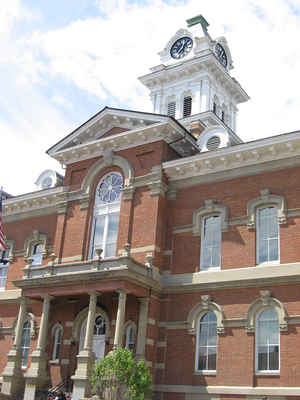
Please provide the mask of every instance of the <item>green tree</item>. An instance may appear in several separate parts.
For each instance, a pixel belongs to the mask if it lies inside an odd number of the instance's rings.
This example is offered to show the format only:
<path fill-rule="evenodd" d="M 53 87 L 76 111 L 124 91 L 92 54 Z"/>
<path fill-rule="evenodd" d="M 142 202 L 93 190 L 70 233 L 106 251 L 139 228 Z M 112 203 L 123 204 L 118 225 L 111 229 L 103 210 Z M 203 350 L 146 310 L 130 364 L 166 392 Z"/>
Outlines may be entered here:
<path fill-rule="evenodd" d="M 91 379 L 93 393 L 97 393 L 100 389 L 105 397 L 111 399 L 115 398 L 120 400 L 125 394 L 125 398 L 129 400 L 144 400 L 145 396 L 150 395 L 152 390 L 152 378 L 149 369 L 143 359 L 137 362 L 134 360 L 132 352 L 123 348 L 117 348 L 112 352 L 111 352 L 105 357 L 95 363 Z"/>

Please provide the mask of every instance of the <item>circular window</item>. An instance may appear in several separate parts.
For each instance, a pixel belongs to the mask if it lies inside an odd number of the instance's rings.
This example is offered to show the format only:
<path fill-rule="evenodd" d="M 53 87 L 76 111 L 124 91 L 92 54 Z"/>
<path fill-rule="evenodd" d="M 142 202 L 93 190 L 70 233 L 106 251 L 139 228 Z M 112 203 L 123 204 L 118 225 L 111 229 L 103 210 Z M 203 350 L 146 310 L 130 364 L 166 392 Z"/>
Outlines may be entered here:
<path fill-rule="evenodd" d="M 52 185 L 52 179 L 51 177 L 47 177 L 42 181 L 42 185 L 41 185 L 43 189 L 48 188 L 50 188 Z"/>
<path fill-rule="evenodd" d="M 105 177 L 100 184 L 98 188 L 98 192 L 99 200 L 103 203 L 111 203 L 120 200 L 123 182 L 122 176 L 119 174 L 115 173 L 111 173 Z"/>
<path fill-rule="evenodd" d="M 212 136 L 212 137 L 208 139 L 206 144 L 207 150 L 212 151 L 217 149 L 220 145 L 221 141 L 219 137 L 217 136 Z"/>

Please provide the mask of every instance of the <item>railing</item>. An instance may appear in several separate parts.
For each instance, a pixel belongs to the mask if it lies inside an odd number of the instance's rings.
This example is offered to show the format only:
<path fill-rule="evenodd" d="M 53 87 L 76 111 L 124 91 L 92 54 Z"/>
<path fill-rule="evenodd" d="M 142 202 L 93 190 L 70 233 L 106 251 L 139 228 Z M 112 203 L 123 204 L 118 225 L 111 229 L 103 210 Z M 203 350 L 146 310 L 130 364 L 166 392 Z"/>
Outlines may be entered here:
<path fill-rule="evenodd" d="M 98 257 L 92 260 L 71 262 L 72 263 L 56 263 L 56 256 L 53 254 L 49 255 L 51 260 L 46 266 L 33 266 L 31 258 L 26 259 L 28 263 L 23 270 L 24 274 L 23 279 L 37 279 L 62 276 L 70 276 L 74 275 L 78 276 L 97 272 L 104 273 L 108 271 L 130 271 L 136 273 L 145 277 L 149 277 L 158 281 L 160 280 L 160 275 L 157 268 L 152 265 L 153 258 L 152 255 L 147 254 L 145 264 L 140 263 L 135 260 L 128 254 L 119 257 L 101 258 L 101 252 L 99 251 Z"/>

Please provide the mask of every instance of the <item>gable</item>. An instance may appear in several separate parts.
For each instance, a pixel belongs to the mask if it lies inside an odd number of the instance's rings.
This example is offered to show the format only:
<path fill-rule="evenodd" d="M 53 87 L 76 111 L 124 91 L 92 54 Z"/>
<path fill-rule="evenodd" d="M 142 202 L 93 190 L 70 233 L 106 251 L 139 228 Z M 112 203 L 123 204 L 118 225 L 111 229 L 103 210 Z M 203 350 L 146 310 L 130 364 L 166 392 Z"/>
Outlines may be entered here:
<path fill-rule="evenodd" d="M 119 127 L 116 127 L 112 128 L 102 135 L 101 138 L 103 138 L 115 135 L 116 134 L 122 133 L 126 131 L 128 131 L 128 129 Z"/>

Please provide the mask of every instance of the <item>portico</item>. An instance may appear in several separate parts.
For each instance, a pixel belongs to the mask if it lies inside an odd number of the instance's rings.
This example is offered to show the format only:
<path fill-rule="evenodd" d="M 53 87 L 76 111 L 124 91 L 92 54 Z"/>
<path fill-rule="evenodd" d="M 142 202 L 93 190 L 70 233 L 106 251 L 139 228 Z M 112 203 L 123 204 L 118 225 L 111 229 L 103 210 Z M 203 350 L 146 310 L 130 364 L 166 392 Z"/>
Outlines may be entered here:
<path fill-rule="evenodd" d="M 17 324 L 15 344 L 11 352 L 14 352 L 13 369 L 14 373 L 3 375 L 4 381 L 2 392 L 10 394 L 17 391 L 16 387 L 22 382 L 26 383 L 24 399 L 32 399 L 37 390 L 49 387 L 49 375 L 54 367 L 57 368 L 57 363 L 49 360 L 53 352 L 51 341 L 51 327 L 57 324 L 68 327 L 72 326 L 69 336 L 64 335 L 64 343 L 68 343 L 70 349 L 77 345 L 76 357 L 64 358 L 61 363 L 61 368 L 65 364 L 69 366 L 62 375 L 66 379 L 73 382 L 73 398 L 77 400 L 90 395 L 90 385 L 89 380 L 94 362 L 102 357 L 114 348 L 125 344 L 124 331 L 124 323 L 129 319 L 128 315 L 136 315 L 137 334 L 136 341 L 136 358 L 145 358 L 145 348 L 147 331 L 148 307 L 150 289 L 158 285 L 158 281 L 153 278 L 154 274 L 149 275 L 149 266 L 138 263 L 130 257 L 123 256 L 112 260 L 102 261 L 100 268 L 95 269 L 95 262 L 90 262 L 91 269 L 87 268 L 87 262 L 64 265 L 51 265 L 51 269 L 57 272 L 51 275 L 42 271 L 38 277 L 38 270 L 30 266 L 25 268 L 26 278 L 15 283 L 22 288 L 22 300 Z M 22 351 L 20 346 L 26 308 L 26 299 L 42 302 L 42 308 L 36 348 L 32 351 L 30 365 L 25 374 L 21 367 Z M 75 304 L 73 320 L 64 322 L 51 312 L 51 308 L 56 309 L 61 308 L 62 314 L 68 303 Z M 67 268 L 77 273 L 59 273 L 59 267 L 65 272 Z M 79 264 L 84 271 L 78 274 Z"/>

